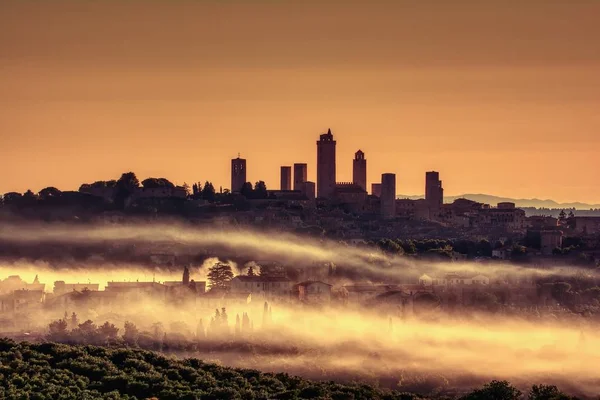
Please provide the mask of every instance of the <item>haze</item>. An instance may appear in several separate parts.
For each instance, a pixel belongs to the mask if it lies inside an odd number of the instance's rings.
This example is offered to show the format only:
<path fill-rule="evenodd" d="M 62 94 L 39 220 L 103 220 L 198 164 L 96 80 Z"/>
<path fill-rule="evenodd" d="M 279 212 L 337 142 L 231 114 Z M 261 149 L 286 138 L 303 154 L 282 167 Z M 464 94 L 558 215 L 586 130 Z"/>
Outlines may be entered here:
<path fill-rule="evenodd" d="M 369 185 L 384 172 L 398 173 L 398 193 L 423 193 L 423 171 L 440 170 L 448 196 L 468 192 L 600 203 L 599 171 L 600 127 L 600 47 L 599 3 L 594 1 L 529 1 L 516 5 L 500 1 L 445 3 L 437 1 L 404 2 L 240 2 L 144 1 L 64 2 L 3 1 L 0 5 L 0 154 L 5 166 L 0 173 L 0 192 L 35 190 L 51 185 L 64 189 L 77 189 L 82 182 L 117 178 L 122 171 L 133 170 L 140 176 L 166 176 L 179 183 L 210 179 L 217 186 L 229 187 L 229 160 L 240 152 L 248 161 L 248 181 L 265 180 L 270 188 L 278 188 L 279 166 L 297 162 L 309 162 L 309 179 L 315 180 L 315 138 L 330 126 L 338 139 L 338 181 L 351 181 L 351 156 L 359 148 L 367 153 Z"/>

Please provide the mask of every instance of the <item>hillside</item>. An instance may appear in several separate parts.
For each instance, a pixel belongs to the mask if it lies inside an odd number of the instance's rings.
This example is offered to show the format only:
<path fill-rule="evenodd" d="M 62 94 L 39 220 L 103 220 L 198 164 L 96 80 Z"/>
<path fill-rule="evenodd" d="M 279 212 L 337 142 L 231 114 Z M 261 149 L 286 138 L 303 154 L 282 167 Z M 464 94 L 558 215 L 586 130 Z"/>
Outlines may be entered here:
<path fill-rule="evenodd" d="M 51 343 L 36 344 L 15 342 L 7 339 L 0 339 L 0 398 L 5 399 L 146 399 L 150 398 L 164 400 L 187 399 L 215 400 L 220 399 L 329 399 L 336 400 L 367 399 L 406 400 L 422 398 L 413 394 L 382 391 L 371 386 L 358 384 L 347 385 L 330 382 L 314 382 L 281 373 L 274 374 L 245 369 L 233 369 L 203 362 L 197 359 L 175 360 L 153 352 L 134 349 L 115 349 L 92 346 L 79 346 Z M 492 398 L 509 400 L 522 398 L 521 393 L 506 382 L 495 381 L 464 396 L 464 400 L 474 400 Z M 550 399 L 572 399 L 551 386 L 534 386 L 528 398 L 533 400 Z"/>
<path fill-rule="evenodd" d="M 460 194 L 462 195 L 450 196 L 444 196 L 444 203 L 450 203 L 459 198 L 464 198 L 486 204 L 495 205 L 500 202 L 513 202 L 519 207 L 524 207 L 566 209 L 572 208 L 581 210 L 600 209 L 600 204 L 591 204 L 579 202 L 560 203 L 550 199 L 543 200 L 541 199 L 519 199 L 483 194 Z M 397 198 L 422 199 L 425 195 L 398 195 Z"/>

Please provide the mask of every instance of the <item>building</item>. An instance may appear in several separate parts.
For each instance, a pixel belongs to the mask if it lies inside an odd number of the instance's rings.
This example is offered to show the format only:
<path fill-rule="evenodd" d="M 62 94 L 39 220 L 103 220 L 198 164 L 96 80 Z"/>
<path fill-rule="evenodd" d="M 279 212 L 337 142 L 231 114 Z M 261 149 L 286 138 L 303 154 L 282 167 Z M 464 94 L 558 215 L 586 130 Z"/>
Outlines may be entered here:
<path fill-rule="evenodd" d="M 307 164 L 305 163 L 296 163 L 293 165 L 294 173 L 294 179 L 293 190 L 299 190 L 301 191 L 305 182 L 307 182 Z"/>
<path fill-rule="evenodd" d="M 54 281 L 53 295 L 58 296 L 67 293 L 76 291 L 79 292 L 86 290 L 91 291 L 99 291 L 99 284 L 95 283 L 76 283 L 68 284 L 63 281 Z"/>
<path fill-rule="evenodd" d="M 312 303 L 329 303 L 331 300 L 331 291 L 332 285 L 324 282 L 318 281 L 306 281 L 298 284 L 294 286 L 299 301 L 303 302 Z"/>
<path fill-rule="evenodd" d="M 288 191 L 291 190 L 292 184 L 291 180 L 292 178 L 291 171 L 291 167 L 289 166 L 281 166 L 281 167 L 280 190 L 284 191 Z"/>
<path fill-rule="evenodd" d="M 382 218 L 389 219 L 394 217 L 396 213 L 395 207 L 396 193 L 396 175 L 391 173 L 382 173 L 381 188 L 381 194 L 380 198 L 381 204 L 381 209 L 380 209 Z"/>
<path fill-rule="evenodd" d="M 585 217 L 577 217 L 571 218 L 572 222 L 570 223 L 575 231 L 580 234 L 585 235 L 589 235 L 596 234 L 600 232 L 600 217 L 587 216 Z"/>
<path fill-rule="evenodd" d="M 562 248 L 563 231 L 556 230 L 543 230 L 539 232 L 540 236 L 540 250 L 543 255 L 552 255 L 554 249 L 558 248 Z"/>
<path fill-rule="evenodd" d="M 371 193 L 373 196 L 380 197 L 381 195 L 381 183 L 372 183 L 371 188 Z"/>
<path fill-rule="evenodd" d="M 435 219 L 439 216 L 443 203 L 443 193 L 442 182 L 439 178 L 439 173 L 435 171 L 426 172 L 425 199 L 430 211 L 429 219 Z"/>
<path fill-rule="evenodd" d="M 336 181 L 336 142 L 334 139 L 330 128 L 326 134 L 321 134 L 320 138 L 317 142 L 317 197 L 327 199 L 332 198 Z"/>
<path fill-rule="evenodd" d="M 360 211 L 364 210 L 367 199 L 368 194 L 362 187 L 355 183 L 336 183 L 333 195 L 333 199 L 337 202 L 350 206 L 348 207 L 353 211 Z"/>
<path fill-rule="evenodd" d="M 353 161 L 353 183 L 359 186 L 365 191 L 367 190 L 367 162 L 364 154 L 360 149 L 355 153 L 355 157 Z"/>
<path fill-rule="evenodd" d="M 536 229 L 541 230 L 550 228 L 551 229 L 557 228 L 559 224 L 559 219 L 551 216 L 537 215 L 527 217 L 525 223 L 527 228 Z"/>
<path fill-rule="evenodd" d="M 246 159 L 241 159 L 238 154 L 238 158 L 231 160 L 231 192 L 239 192 L 243 186 L 246 182 Z"/>
<path fill-rule="evenodd" d="M 524 231 L 526 228 L 526 219 L 524 210 L 516 208 L 514 203 L 499 203 L 497 207 L 493 208 L 482 208 L 477 214 L 476 223 L 479 227 L 488 228 L 498 228 L 510 231 Z"/>
<path fill-rule="evenodd" d="M 45 288 L 45 284 L 38 282 L 37 275 L 32 283 L 28 283 L 20 278 L 20 276 L 16 275 L 11 275 L 5 279 L 0 281 L 0 294 L 4 293 L 9 294 L 19 290 L 37 291 L 41 291 L 43 292 Z"/>
<path fill-rule="evenodd" d="M 167 288 L 165 285 L 157 282 L 115 282 L 113 281 L 106 284 L 105 292 L 109 292 L 115 295 L 115 298 L 122 299 L 141 301 L 148 298 L 152 298 L 161 301 L 165 299 Z"/>
<path fill-rule="evenodd" d="M 492 250 L 492 258 L 496 259 L 505 260 L 510 259 L 511 257 L 512 251 L 512 247 L 510 246 L 502 246 L 502 247 L 495 249 Z"/>
<path fill-rule="evenodd" d="M 402 217 L 410 219 L 417 219 L 422 220 L 430 218 L 430 210 L 425 199 L 396 199 L 396 215 Z"/>
<path fill-rule="evenodd" d="M 231 280 L 230 292 L 235 293 L 250 293 L 253 298 L 276 299 L 289 299 L 292 292 L 292 282 L 289 278 L 281 276 L 268 276 L 246 275 L 238 275 Z"/>
<path fill-rule="evenodd" d="M 309 181 L 305 181 L 304 183 L 303 181 L 302 188 L 303 188 L 302 192 L 308 200 L 315 200 L 316 196 L 316 186 L 314 182 Z"/>
<path fill-rule="evenodd" d="M 433 277 L 426 274 L 422 275 L 419 279 L 419 284 L 423 286 L 436 286 L 440 285 L 447 286 L 472 285 L 489 285 L 490 281 L 488 277 L 480 274 L 476 275 L 466 275 L 455 273 L 449 273 L 441 277 Z"/>

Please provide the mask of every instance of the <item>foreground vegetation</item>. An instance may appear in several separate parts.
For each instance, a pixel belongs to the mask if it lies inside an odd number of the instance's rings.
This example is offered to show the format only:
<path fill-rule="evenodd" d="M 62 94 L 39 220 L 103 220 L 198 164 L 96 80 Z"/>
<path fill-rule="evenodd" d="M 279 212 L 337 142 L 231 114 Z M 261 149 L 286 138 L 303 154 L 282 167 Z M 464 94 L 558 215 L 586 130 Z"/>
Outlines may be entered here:
<path fill-rule="evenodd" d="M 79 346 L 51 343 L 32 344 L 15 342 L 7 339 L 0 339 L 0 398 L 5 399 L 154 399 L 166 400 L 175 399 L 328 399 L 336 400 L 366 399 L 416 399 L 422 397 L 414 394 L 383 391 L 371 386 L 358 384 L 345 385 L 332 382 L 314 382 L 282 373 L 274 374 L 245 369 L 232 369 L 194 359 L 179 360 L 168 358 L 154 352 L 125 348 L 114 349 L 94 346 Z M 495 399 L 562 400 L 575 399 L 563 394 L 555 386 L 534 386 L 526 396 L 506 382 L 494 381 L 461 397 L 465 400 Z"/>

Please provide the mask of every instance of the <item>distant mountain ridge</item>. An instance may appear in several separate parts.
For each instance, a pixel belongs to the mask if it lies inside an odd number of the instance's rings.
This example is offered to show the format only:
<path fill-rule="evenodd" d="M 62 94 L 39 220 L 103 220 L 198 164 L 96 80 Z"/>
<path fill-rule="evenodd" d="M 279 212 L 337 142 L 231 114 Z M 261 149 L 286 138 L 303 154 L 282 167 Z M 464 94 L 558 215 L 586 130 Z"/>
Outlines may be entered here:
<path fill-rule="evenodd" d="M 519 207 L 549 208 L 564 209 L 572 208 L 580 210 L 600 209 L 600 204 L 591 204 L 579 202 L 559 203 L 553 200 L 549 199 L 544 200 L 540 199 L 517 199 L 484 194 L 463 194 L 455 196 L 444 196 L 444 202 L 450 203 L 459 198 L 464 198 L 486 204 L 495 205 L 500 202 L 513 202 Z M 397 198 L 422 199 L 425 195 L 398 195 Z"/>

